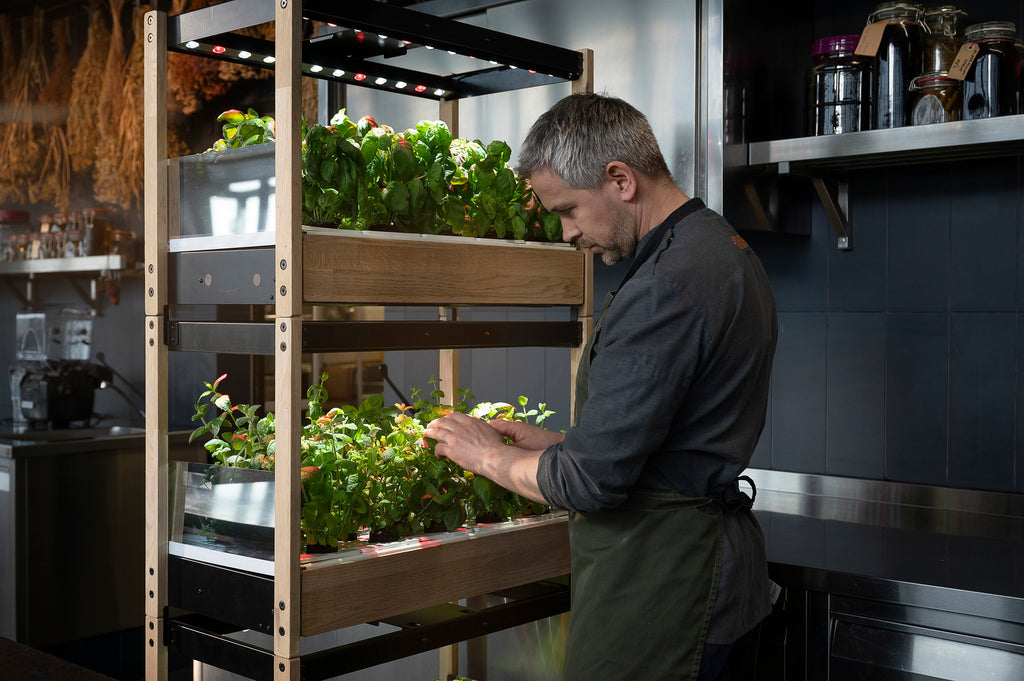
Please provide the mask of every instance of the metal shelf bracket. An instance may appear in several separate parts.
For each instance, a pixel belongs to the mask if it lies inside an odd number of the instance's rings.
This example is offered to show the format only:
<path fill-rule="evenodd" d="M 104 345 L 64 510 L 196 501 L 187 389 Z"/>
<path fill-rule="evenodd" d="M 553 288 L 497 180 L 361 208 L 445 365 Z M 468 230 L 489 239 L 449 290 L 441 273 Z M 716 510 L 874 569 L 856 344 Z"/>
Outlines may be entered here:
<path fill-rule="evenodd" d="M 849 182 L 838 180 L 835 199 L 831 194 L 825 180 L 817 176 L 812 176 L 811 180 L 831 225 L 837 237 L 837 248 L 841 250 L 850 250 L 852 246 L 850 231 L 849 192 Z"/>

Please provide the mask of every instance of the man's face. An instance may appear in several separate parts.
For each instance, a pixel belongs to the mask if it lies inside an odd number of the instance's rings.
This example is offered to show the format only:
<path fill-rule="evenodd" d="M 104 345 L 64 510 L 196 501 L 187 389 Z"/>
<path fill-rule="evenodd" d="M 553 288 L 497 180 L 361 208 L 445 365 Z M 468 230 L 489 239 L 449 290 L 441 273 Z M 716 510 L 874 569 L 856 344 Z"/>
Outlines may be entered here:
<path fill-rule="evenodd" d="M 607 181 L 597 190 L 569 188 L 558 175 L 546 167 L 534 173 L 529 180 L 537 196 L 546 209 L 558 215 L 561 221 L 563 240 L 574 244 L 579 248 L 599 255 L 607 265 L 632 258 L 637 242 L 637 230 L 634 217 L 618 198 L 614 182 Z"/>

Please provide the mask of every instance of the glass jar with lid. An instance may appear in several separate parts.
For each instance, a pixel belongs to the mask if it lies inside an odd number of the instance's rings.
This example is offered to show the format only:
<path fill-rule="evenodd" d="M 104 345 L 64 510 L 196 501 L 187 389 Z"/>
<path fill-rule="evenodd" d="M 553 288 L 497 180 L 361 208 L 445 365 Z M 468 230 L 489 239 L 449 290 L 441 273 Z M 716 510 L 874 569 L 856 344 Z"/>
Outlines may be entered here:
<path fill-rule="evenodd" d="M 953 5 L 942 5 L 924 10 L 924 20 L 927 31 L 924 42 L 922 73 L 948 72 L 963 42 L 963 30 L 967 17 L 967 13 Z"/>
<path fill-rule="evenodd" d="M 873 127 L 877 129 L 901 127 L 910 123 L 909 87 L 913 78 L 921 74 L 923 61 L 923 44 L 925 33 L 923 6 L 917 3 L 905 2 L 886 2 L 878 5 L 868 18 L 869 24 L 882 22 L 886 24 L 874 62 L 873 97 L 874 116 Z"/>
<path fill-rule="evenodd" d="M 965 39 L 976 44 L 979 48 L 974 60 L 963 81 L 963 119 L 979 119 L 1021 113 L 1021 57 L 1016 45 L 1017 40 L 1015 23 L 1008 21 L 991 21 L 968 26 L 965 31 Z"/>
<path fill-rule="evenodd" d="M 912 100 L 912 125 L 923 125 L 960 120 L 962 107 L 961 82 L 957 79 L 949 77 L 947 71 L 922 74 L 913 80 L 910 89 Z"/>
<path fill-rule="evenodd" d="M 812 64 L 807 77 L 807 130 L 810 135 L 838 134 L 871 129 L 871 84 L 873 69 L 873 59 L 854 54 L 860 35 L 841 35 L 822 38 L 815 41 L 812 47 Z"/>

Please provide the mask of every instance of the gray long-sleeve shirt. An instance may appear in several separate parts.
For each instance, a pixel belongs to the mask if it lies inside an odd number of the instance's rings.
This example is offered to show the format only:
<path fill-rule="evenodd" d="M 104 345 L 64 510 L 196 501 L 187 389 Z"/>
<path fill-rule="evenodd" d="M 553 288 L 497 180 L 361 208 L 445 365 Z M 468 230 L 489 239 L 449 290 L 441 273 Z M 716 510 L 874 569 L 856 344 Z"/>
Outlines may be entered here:
<path fill-rule="evenodd" d="M 731 484 L 748 464 L 764 424 L 771 367 L 777 333 L 774 300 L 767 277 L 752 250 L 721 216 L 706 208 L 699 199 L 692 199 L 641 240 L 636 259 L 646 258 L 615 294 L 593 347 L 587 398 L 575 426 L 568 430 L 563 441 L 544 451 L 537 470 L 540 490 L 553 506 L 582 512 L 615 507 L 626 499 L 629 489 L 645 470 L 682 494 L 695 497 L 712 496 Z"/>
<path fill-rule="evenodd" d="M 693 198 L 642 239 L 627 277 L 614 296 L 593 346 L 586 402 L 563 441 L 544 451 L 537 468 L 540 491 L 553 506 L 584 512 L 619 506 L 643 472 L 688 497 L 715 496 L 732 484 L 748 464 L 764 424 L 777 327 L 774 300 L 767 277 L 752 250 L 721 217 Z M 724 551 L 718 592 L 707 640 L 711 643 L 730 643 L 760 621 L 769 611 L 768 579 L 762 533 L 750 511 L 724 514 Z"/>

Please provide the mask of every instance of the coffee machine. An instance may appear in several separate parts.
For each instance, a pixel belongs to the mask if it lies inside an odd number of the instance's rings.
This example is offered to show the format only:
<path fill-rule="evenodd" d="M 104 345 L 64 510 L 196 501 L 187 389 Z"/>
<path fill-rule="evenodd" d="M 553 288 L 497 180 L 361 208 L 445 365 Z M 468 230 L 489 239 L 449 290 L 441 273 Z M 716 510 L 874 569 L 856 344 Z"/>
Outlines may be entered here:
<path fill-rule="evenodd" d="M 36 313 L 18 313 L 16 323 L 16 360 L 10 368 L 13 431 L 18 432 L 43 428 L 69 428 L 76 424 L 87 426 L 93 415 L 95 390 L 110 382 L 112 376 L 109 367 L 91 363 L 90 356 L 93 319 L 89 314 L 66 310 L 58 314 Z"/>

